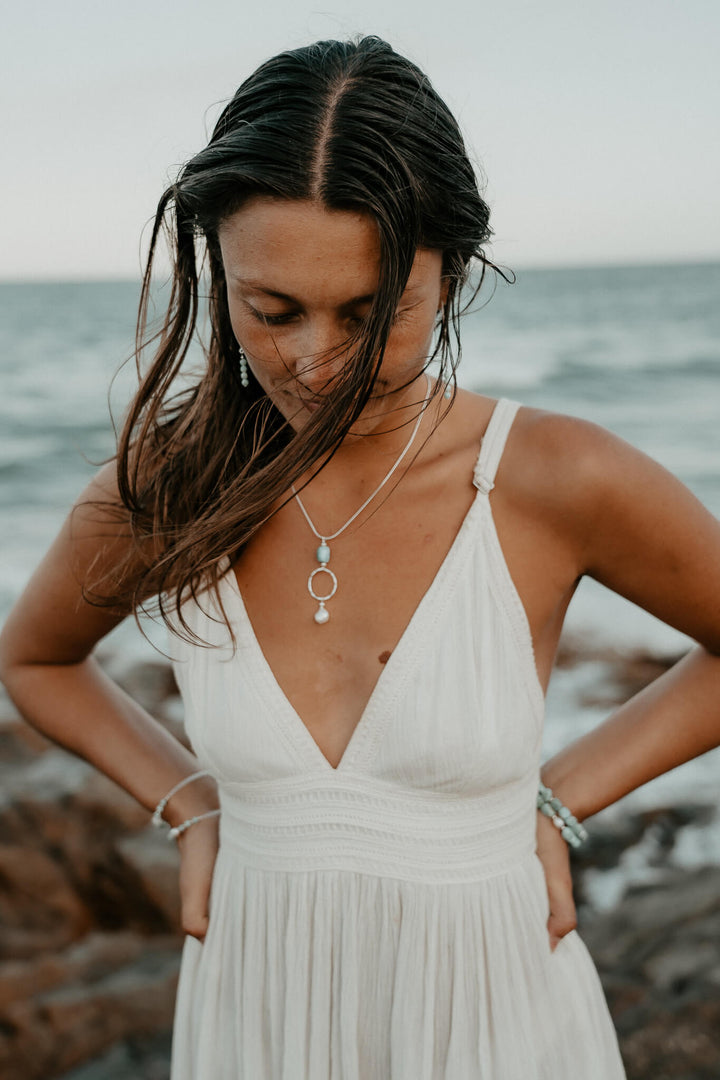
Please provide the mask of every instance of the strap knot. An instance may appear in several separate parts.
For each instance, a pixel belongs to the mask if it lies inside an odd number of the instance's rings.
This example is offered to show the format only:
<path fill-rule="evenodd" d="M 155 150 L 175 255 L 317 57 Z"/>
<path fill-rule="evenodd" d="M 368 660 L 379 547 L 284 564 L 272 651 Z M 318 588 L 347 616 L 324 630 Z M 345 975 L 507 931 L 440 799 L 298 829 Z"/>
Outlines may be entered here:
<path fill-rule="evenodd" d="M 495 485 L 493 481 L 489 480 L 477 472 L 473 477 L 473 484 L 477 489 L 485 494 L 487 494 L 493 489 Z"/>

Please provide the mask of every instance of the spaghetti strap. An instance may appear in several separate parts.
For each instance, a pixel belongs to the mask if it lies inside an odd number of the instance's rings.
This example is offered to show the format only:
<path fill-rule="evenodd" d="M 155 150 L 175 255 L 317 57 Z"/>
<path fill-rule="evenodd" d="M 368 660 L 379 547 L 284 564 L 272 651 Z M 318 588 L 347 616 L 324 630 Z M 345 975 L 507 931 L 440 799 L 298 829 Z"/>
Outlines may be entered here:
<path fill-rule="evenodd" d="M 483 438 L 480 452 L 473 472 L 473 485 L 487 495 L 493 488 L 496 473 L 508 434 L 516 414 L 521 405 L 519 401 L 507 398 L 501 398 L 497 401 Z"/>

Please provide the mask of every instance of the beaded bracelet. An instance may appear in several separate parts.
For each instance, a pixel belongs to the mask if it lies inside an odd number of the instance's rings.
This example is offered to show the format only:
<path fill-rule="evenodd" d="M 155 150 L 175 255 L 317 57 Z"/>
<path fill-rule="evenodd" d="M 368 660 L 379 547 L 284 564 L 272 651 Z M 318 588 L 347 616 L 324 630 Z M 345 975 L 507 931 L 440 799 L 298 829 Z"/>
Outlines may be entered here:
<path fill-rule="evenodd" d="M 552 790 L 540 782 L 537 800 L 537 807 L 543 814 L 551 819 L 553 823 L 559 830 L 564 840 L 574 848 L 578 848 L 588 837 L 588 833 L 584 827 L 558 797 L 554 796 Z"/>
<path fill-rule="evenodd" d="M 161 828 L 168 824 L 164 820 L 162 816 L 164 810 L 172 796 L 187 784 L 200 777 L 211 774 L 206 770 L 201 770 L 184 778 L 178 783 L 160 800 L 155 809 L 152 816 L 152 825 L 156 827 Z"/>
<path fill-rule="evenodd" d="M 199 821 L 220 815 L 221 809 L 215 809 L 196 816 L 195 816 L 170 829 L 168 833 L 168 839 L 176 839 L 187 829 Z"/>

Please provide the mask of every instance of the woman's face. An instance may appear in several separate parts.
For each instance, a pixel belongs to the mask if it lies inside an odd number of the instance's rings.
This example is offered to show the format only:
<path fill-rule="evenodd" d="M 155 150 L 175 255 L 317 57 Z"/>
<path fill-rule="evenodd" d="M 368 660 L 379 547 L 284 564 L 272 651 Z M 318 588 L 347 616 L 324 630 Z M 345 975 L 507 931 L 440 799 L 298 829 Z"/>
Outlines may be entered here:
<path fill-rule="evenodd" d="M 301 429 L 326 395 L 332 392 L 333 380 L 347 360 L 348 341 L 369 312 L 379 275 L 380 247 L 377 228 L 371 216 L 360 212 L 329 210 L 314 202 L 254 197 L 220 226 L 219 241 L 226 278 L 229 310 L 233 331 L 257 380 L 295 430 Z M 374 394 L 362 417 L 365 430 L 399 402 L 388 395 L 419 376 L 430 352 L 433 329 L 448 289 L 441 277 L 442 255 L 437 250 L 418 249 L 405 291 L 400 301 Z"/>

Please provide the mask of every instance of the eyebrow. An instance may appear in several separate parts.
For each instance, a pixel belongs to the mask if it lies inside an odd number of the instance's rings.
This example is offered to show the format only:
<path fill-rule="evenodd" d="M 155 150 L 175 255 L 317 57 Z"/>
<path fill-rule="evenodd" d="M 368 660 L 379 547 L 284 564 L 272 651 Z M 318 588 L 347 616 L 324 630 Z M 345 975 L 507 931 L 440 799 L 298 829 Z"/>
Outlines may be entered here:
<path fill-rule="evenodd" d="M 243 285 L 271 297 L 291 303 L 298 304 L 297 299 L 281 291 L 272 289 L 265 286 L 253 279 L 244 279 L 236 276 L 235 280 L 238 284 Z M 375 293 L 370 293 L 351 298 L 345 302 L 343 306 L 351 306 L 366 303 L 372 303 Z M 413 294 L 422 287 L 418 284 L 406 285 L 403 295 L 407 293 Z"/>

